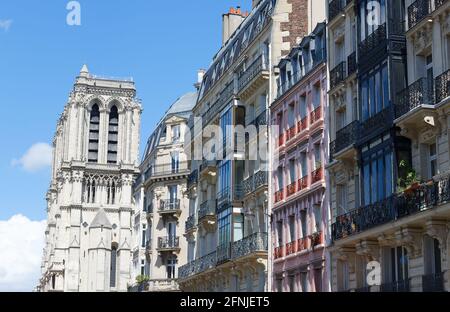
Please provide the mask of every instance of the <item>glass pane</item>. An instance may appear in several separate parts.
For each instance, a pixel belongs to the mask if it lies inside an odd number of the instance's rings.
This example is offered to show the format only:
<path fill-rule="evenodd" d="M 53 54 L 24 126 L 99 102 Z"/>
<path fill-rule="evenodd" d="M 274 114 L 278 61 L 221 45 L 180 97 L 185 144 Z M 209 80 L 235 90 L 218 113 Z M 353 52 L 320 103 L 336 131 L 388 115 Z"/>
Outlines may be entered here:
<path fill-rule="evenodd" d="M 382 70 L 382 75 L 383 91 L 383 107 L 385 108 L 389 106 L 390 105 L 389 100 L 389 87 L 388 72 L 387 65 L 385 65 Z"/>
<path fill-rule="evenodd" d="M 371 76 L 369 79 L 369 99 L 370 115 L 371 117 L 375 115 L 376 113 L 375 93 L 375 81 L 374 76 Z"/>
<path fill-rule="evenodd" d="M 364 189 L 364 205 L 369 205 L 370 203 L 370 164 L 368 163 L 366 163 L 363 168 Z"/>
<path fill-rule="evenodd" d="M 375 84 L 376 102 L 376 112 L 380 112 L 383 108 L 382 99 L 381 77 L 381 73 L 382 72 L 378 71 L 375 76 Z"/>
<path fill-rule="evenodd" d="M 377 166 L 377 159 L 373 157 L 371 166 L 372 166 L 371 170 L 372 182 L 372 193 L 371 202 L 374 203 L 377 201 L 378 197 L 377 178 L 378 173 Z"/>
<path fill-rule="evenodd" d="M 389 154 L 385 154 L 385 181 L 384 179 L 386 186 L 386 197 L 389 197 L 393 192 L 392 173 L 392 152 L 387 153 Z"/>
<path fill-rule="evenodd" d="M 363 121 L 369 118 L 369 112 L 368 93 L 368 84 L 367 80 L 364 80 L 362 83 L 362 100 L 361 98 L 362 106 L 362 119 Z"/>

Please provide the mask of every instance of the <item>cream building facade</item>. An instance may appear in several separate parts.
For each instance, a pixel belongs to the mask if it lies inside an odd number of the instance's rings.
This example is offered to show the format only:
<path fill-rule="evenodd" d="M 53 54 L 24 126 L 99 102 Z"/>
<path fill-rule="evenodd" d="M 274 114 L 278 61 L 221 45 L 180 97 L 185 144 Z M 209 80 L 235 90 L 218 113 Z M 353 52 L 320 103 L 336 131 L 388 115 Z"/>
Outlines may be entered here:
<path fill-rule="evenodd" d="M 193 110 L 193 117 L 190 122 L 190 152 L 194 159 L 191 163 L 191 174 L 188 180 L 188 192 L 190 200 L 189 222 L 185 235 L 188 242 L 188 263 L 179 268 L 179 286 L 184 291 L 266 291 L 270 289 L 271 277 L 268 250 L 270 243 L 269 227 L 270 217 L 270 187 L 268 181 L 269 171 L 268 110 L 277 88 L 274 77 L 274 65 L 278 64 L 283 52 L 288 53 L 294 43 L 308 33 L 316 23 L 308 23 L 307 12 L 316 5 L 316 1 L 300 0 L 254 0 L 250 14 L 244 14 L 239 8 L 230 10 L 223 18 L 224 26 L 223 45 L 214 58 L 213 63 L 204 76 L 197 103 Z M 214 158 L 195 154 L 194 147 L 199 144 L 208 145 L 213 139 L 202 131 L 210 124 L 221 129 L 220 141 L 213 152 Z M 253 127 L 255 135 L 245 139 L 245 144 L 229 132 L 230 126 Z M 256 146 L 264 152 L 254 157 L 249 157 L 251 148 Z"/>
<path fill-rule="evenodd" d="M 45 292 L 59 291 L 70 292 L 95 292 L 126 291 L 131 278 L 132 214 L 132 186 L 134 177 L 138 172 L 138 161 L 141 103 L 136 97 L 136 90 L 133 80 L 125 80 L 97 77 L 89 73 L 87 67 L 83 66 L 59 121 L 53 143 L 54 150 L 53 154 L 52 179 L 47 196 L 47 205 L 48 220 L 45 233 L 46 241 L 42 264 L 42 276 L 38 290 Z"/>
<path fill-rule="evenodd" d="M 138 277 L 142 282 L 132 289 L 140 291 L 175 291 L 179 290 L 177 282 L 178 274 L 178 267 L 184 265 L 187 260 L 187 243 L 182 237 L 189 214 L 189 200 L 186 193 L 187 178 L 190 172 L 187 157 L 184 152 L 184 140 L 187 123 L 197 99 L 197 92 L 191 92 L 182 96 L 171 106 L 148 139 L 143 161 L 140 166 L 140 174 L 134 186 L 134 194 L 135 202 L 133 218 L 133 281 Z"/>

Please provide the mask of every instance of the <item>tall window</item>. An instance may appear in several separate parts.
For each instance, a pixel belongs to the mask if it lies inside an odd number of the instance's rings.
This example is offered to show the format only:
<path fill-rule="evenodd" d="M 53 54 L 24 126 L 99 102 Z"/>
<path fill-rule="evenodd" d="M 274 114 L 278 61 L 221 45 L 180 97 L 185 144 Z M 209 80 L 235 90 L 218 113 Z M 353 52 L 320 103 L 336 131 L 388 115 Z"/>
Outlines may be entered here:
<path fill-rule="evenodd" d="M 234 221 L 233 219 L 234 225 L 233 230 L 234 236 L 233 238 L 235 242 L 240 240 L 243 239 L 244 233 L 244 218 L 243 214 L 236 214 L 238 215 L 234 215 Z"/>
<path fill-rule="evenodd" d="M 231 239 L 231 208 L 228 208 L 218 213 L 218 220 L 219 240 L 218 244 L 219 246 L 230 243 Z"/>
<path fill-rule="evenodd" d="M 110 287 L 116 287 L 116 271 L 117 253 L 117 246 L 115 246 L 113 245 L 111 249 L 111 254 L 110 273 Z"/>
<path fill-rule="evenodd" d="M 91 181 L 89 179 L 86 183 L 85 181 L 85 202 L 88 203 L 96 203 L 96 185 L 95 181 Z"/>
<path fill-rule="evenodd" d="M 362 111 L 361 113 L 363 122 L 369 118 L 372 117 L 384 109 L 390 106 L 389 95 L 389 88 L 388 71 L 387 64 L 384 65 L 372 71 L 367 75 L 363 76 L 361 80 L 361 103 Z"/>
<path fill-rule="evenodd" d="M 386 23 L 386 0 L 362 0 L 360 4 L 360 19 L 361 23 L 360 28 L 360 33 L 361 41 L 364 40 L 382 25 Z"/>
<path fill-rule="evenodd" d="M 306 94 L 304 94 L 300 96 L 299 101 L 299 108 L 300 116 L 302 120 L 307 116 L 307 109 L 306 98 Z"/>
<path fill-rule="evenodd" d="M 314 204 L 313 207 L 315 222 L 315 231 L 316 233 L 321 231 L 322 215 L 321 209 L 321 205 L 319 204 Z"/>
<path fill-rule="evenodd" d="M 302 234 L 302 238 L 306 238 L 308 234 L 307 227 L 307 219 L 306 221 L 307 215 L 307 211 L 305 210 L 301 210 L 300 213 L 301 228 Z"/>
<path fill-rule="evenodd" d="M 441 274 L 442 272 L 441 255 L 441 251 L 439 241 L 425 234 L 424 239 L 424 249 L 425 273 L 426 275 L 435 274 Z"/>
<path fill-rule="evenodd" d="M 107 184 L 107 204 L 111 205 L 115 204 L 116 192 L 116 183 L 113 181 L 109 181 Z"/>
<path fill-rule="evenodd" d="M 308 171 L 307 158 L 306 152 L 301 152 L 300 156 L 301 174 L 301 178 L 306 177 L 308 175 Z"/>
<path fill-rule="evenodd" d="M 337 214 L 340 215 L 346 214 L 348 212 L 347 205 L 348 192 L 348 188 L 346 184 L 337 184 L 336 187 L 336 194 L 337 200 L 336 198 L 337 206 Z"/>
<path fill-rule="evenodd" d="M 167 277 L 168 279 L 172 279 L 176 278 L 176 270 L 177 258 L 174 256 L 170 257 L 169 257 L 167 261 Z"/>
<path fill-rule="evenodd" d="M 389 261 L 386 261 L 385 269 L 384 284 L 389 284 L 391 283 L 407 281 L 408 279 L 408 256 L 406 248 L 399 246 L 400 247 L 392 248 L 388 249 L 385 255 L 386 259 L 389 258 Z"/>
<path fill-rule="evenodd" d="M 116 106 L 112 106 L 109 116 L 108 142 L 108 154 L 107 159 L 108 163 L 113 164 L 117 163 L 118 141 L 118 120 L 119 122 L 118 110 Z"/>
<path fill-rule="evenodd" d="M 180 138 L 180 125 L 173 125 L 172 128 L 172 140 L 174 143 L 179 142 Z"/>
<path fill-rule="evenodd" d="M 172 152 L 171 155 L 171 167 L 172 173 L 177 173 L 179 170 L 179 152 Z"/>
<path fill-rule="evenodd" d="M 437 175 L 437 145 L 434 143 L 429 145 L 429 177 L 430 179 L 436 175 Z"/>
<path fill-rule="evenodd" d="M 278 220 L 276 224 L 278 242 L 278 246 L 282 246 L 283 244 L 283 224 L 281 220 Z"/>
<path fill-rule="evenodd" d="M 296 240 L 296 236 L 295 231 L 296 233 L 295 226 L 295 217 L 294 215 L 290 215 L 288 221 L 289 219 L 289 228 L 290 238 L 290 242 L 294 242 Z"/>
<path fill-rule="evenodd" d="M 99 135 L 100 116 L 99 107 L 97 104 L 94 104 L 91 111 L 90 119 L 89 136 L 88 159 L 88 161 L 94 163 L 98 162 Z"/>

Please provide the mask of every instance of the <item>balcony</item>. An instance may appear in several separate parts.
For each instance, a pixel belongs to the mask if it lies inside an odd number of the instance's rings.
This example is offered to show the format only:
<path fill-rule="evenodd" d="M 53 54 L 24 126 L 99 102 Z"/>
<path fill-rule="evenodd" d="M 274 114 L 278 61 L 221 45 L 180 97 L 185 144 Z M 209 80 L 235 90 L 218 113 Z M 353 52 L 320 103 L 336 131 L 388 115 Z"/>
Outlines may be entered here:
<path fill-rule="evenodd" d="M 275 195 L 275 197 L 274 202 L 277 203 L 283 200 L 284 200 L 284 191 L 282 188 L 281 190 L 276 192 Z"/>
<path fill-rule="evenodd" d="M 187 179 L 187 188 L 189 189 L 196 185 L 198 182 L 198 170 L 193 170 L 189 175 Z"/>
<path fill-rule="evenodd" d="M 346 62 L 344 61 L 340 63 L 330 71 L 330 90 L 332 90 L 335 88 L 346 79 Z"/>
<path fill-rule="evenodd" d="M 396 220 L 428 210 L 432 209 L 437 206 L 450 200 L 450 177 L 443 177 L 435 181 L 430 181 L 400 194 L 395 194 L 381 201 L 356 209 L 336 218 L 336 222 L 332 224 L 332 234 L 333 240 L 338 240 Z"/>
<path fill-rule="evenodd" d="M 289 197 L 295 194 L 297 190 L 296 188 L 297 184 L 298 183 L 294 182 L 293 183 L 287 186 L 286 191 L 286 192 L 287 195 L 285 196 Z"/>
<path fill-rule="evenodd" d="M 257 232 L 246 237 L 241 240 L 237 241 L 232 244 L 231 253 L 231 259 L 235 260 L 241 258 L 251 256 L 257 257 L 257 258 L 261 257 L 261 253 L 267 253 L 268 247 L 268 237 L 267 233 L 261 233 Z"/>
<path fill-rule="evenodd" d="M 353 147 L 356 143 L 358 139 L 360 128 L 359 122 L 355 120 L 343 128 L 336 132 L 336 139 L 334 142 L 333 152 L 330 153 L 332 158 L 335 158 L 335 154 L 336 155 L 344 150 L 349 147 Z"/>
<path fill-rule="evenodd" d="M 432 0 L 417 0 L 411 4 L 408 8 L 408 20 L 409 22 L 407 27 L 412 28 L 418 24 L 428 16 L 432 11 Z"/>
<path fill-rule="evenodd" d="M 248 124 L 254 126 L 258 129 L 259 129 L 263 126 L 267 126 L 267 111 L 265 110 L 259 114 L 253 121 Z"/>
<path fill-rule="evenodd" d="M 226 243 L 219 245 L 217 248 L 217 265 L 219 265 L 231 260 L 231 243 Z"/>
<path fill-rule="evenodd" d="M 148 256 L 152 254 L 152 240 L 150 239 L 151 240 L 147 240 L 146 243 L 145 248 L 145 252 L 146 256 Z"/>
<path fill-rule="evenodd" d="M 376 30 L 365 39 L 359 43 L 358 52 L 359 52 L 358 56 L 361 65 L 363 59 L 373 57 L 373 52 L 381 48 L 386 49 L 386 42 L 387 38 L 386 27 L 386 22 L 380 26 Z"/>
<path fill-rule="evenodd" d="M 298 186 L 297 191 L 299 192 L 308 188 L 308 176 L 305 176 L 300 179 L 299 180 L 297 186 Z"/>
<path fill-rule="evenodd" d="M 217 170 L 217 160 L 211 160 L 203 159 L 199 169 L 200 174 L 211 174 L 216 172 Z"/>
<path fill-rule="evenodd" d="M 394 117 L 394 106 L 390 105 L 379 112 L 373 116 L 365 120 L 360 123 L 360 130 L 359 134 L 358 141 L 367 140 L 367 138 L 371 138 L 378 135 L 382 133 L 392 126 Z"/>
<path fill-rule="evenodd" d="M 441 102 L 450 96 L 450 69 L 447 71 L 435 78 L 435 103 L 437 104 Z"/>
<path fill-rule="evenodd" d="M 344 9 L 346 6 L 346 0 L 334 0 L 329 3 L 329 15 L 328 19 L 330 22 L 338 16 L 343 14 L 344 13 Z"/>
<path fill-rule="evenodd" d="M 318 246 L 322 245 L 324 243 L 323 236 L 323 232 L 321 231 L 314 233 L 310 236 L 311 241 L 311 245 L 313 249 Z"/>
<path fill-rule="evenodd" d="M 347 77 L 350 76 L 357 71 L 357 64 L 356 51 L 352 53 L 347 57 Z"/>
<path fill-rule="evenodd" d="M 294 242 L 287 243 L 285 248 L 286 252 L 286 256 L 288 256 L 292 254 L 296 253 L 296 241 L 292 241 Z"/>
<path fill-rule="evenodd" d="M 314 184 L 323 180 L 323 167 L 320 167 L 311 173 L 311 184 Z"/>
<path fill-rule="evenodd" d="M 257 191 L 262 187 L 267 186 L 268 180 L 268 176 L 266 171 L 258 171 L 243 182 L 243 187 L 244 195 L 248 195 Z"/>
<path fill-rule="evenodd" d="M 267 62 L 263 57 L 263 55 L 259 55 L 253 63 L 249 65 L 246 69 L 240 76 L 238 80 L 238 87 L 239 93 L 241 98 L 246 98 L 250 95 L 258 88 L 267 80 L 269 79 L 269 70 Z"/>
<path fill-rule="evenodd" d="M 171 236 L 167 237 L 159 237 L 158 239 L 158 243 L 157 250 L 160 252 L 177 252 L 180 250 L 179 241 L 179 237 Z"/>
<path fill-rule="evenodd" d="M 280 246 L 282 247 L 276 247 L 274 250 L 274 259 L 278 259 L 284 257 L 284 246 Z"/>
<path fill-rule="evenodd" d="M 400 92 L 397 97 L 396 112 L 396 119 L 424 105 L 434 105 L 433 86 L 433 81 L 427 78 L 421 78 Z"/>
<path fill-rule="evenodd" d="M 180 199 L 170 199 L 168 200 L 160 200 L 160 203 L 158 211 L 161 214 L 177 214 L 181 213 L 180 203 Z"/>
<path fill-rule="evenodd" d="M 304 117 L 303 119 L 298 122 L 297 127 L 297 131 L 299 134 L 306 130 L 308 126 L 308 117 Z"/>
<path fill-rule="evenodd" d="M 304 236 L 303 238 L 299 238 L 297 241 L 297 248 L 296 252 L 302 252 L 303 250 L 307 250 L 309 247 L 309 241 L 308 237 Z"/>
<path fill-rule="evenodd" d="M 319 106 L 312 111 L 310 115 L 310 125 L 314 125 L 314 124 L 322 119 L 322 106 Z"/>
<path fill-rule="evenodd" d="M 145 181 L 152 179 L 171 178 L 178 176 L 188 175 L 190 170 L 187 162 L 181 162 L 177 163 L 173 163 L 157 165 L 149 168 L 145 173 Z"/>
<path fill-rule="evenodd" d="M 185 231 L 186 233 L 194 231 L 196 228 L 196 220 L 195 215 L 190 215 L 185 223 Z"/>
<path fill-rule="evenodd" d="M 285 141 L 285 135 L 284 133 L 282 134 L 278 137 L 278 147 L 282 147 L 284 145 Z"/>
<path fill-rule="evenodd" d="M 198 222 L 199 224 L 204 222 L 208 223 L 208 221 L 213 221 L 215 220 L 216 210 L 216 201 L 214 200 L 207 200 L 201 204 L 198 213 Z"/>
<path fill-rule="evenodd" d="M 422 278 L 422 291 L 425 292 L 445 292 L 443 272 L 439 272 L 434 274 L 424 275 Z"/>
<path fill-rule="evenodd" d="M 285 135 L 286 139 L 286 143 L 287 142 L 291 140 L 296 137 L 297 132 L 297 128 L 296 126 L 292 126 L 291 128 L 287 130 Z"/>
<path fill-rule="evenodd" d="M 179 279 L 184 279 L 209 270 L 215 268 L 217 261 L 217 255 L 216 251 L 213 252 L 202 257 L 194 260 L 183 266 L 179 267 L 178 275 Z"/>

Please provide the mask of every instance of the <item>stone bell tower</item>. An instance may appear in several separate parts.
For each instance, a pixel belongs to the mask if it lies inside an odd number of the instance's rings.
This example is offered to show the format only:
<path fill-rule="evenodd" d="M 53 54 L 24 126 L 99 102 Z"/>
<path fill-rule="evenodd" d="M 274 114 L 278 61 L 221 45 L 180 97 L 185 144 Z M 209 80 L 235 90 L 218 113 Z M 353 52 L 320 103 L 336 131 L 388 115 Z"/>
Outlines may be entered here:
<path fill-rule="evenodd" d="M 133 80 L 108 78 L 91 75 L 84 64 L 58 123 L 53 145 L 52 179 L 47 196 L 47 205 L 48 220 L 46 231 L 46 245 L 44 251 L 42 266 L 42 276 L 39 287 L 40 291 L 87 291 L 91 292 L 126 291 L 131 277 L 131 242 L 132 186 L 134 178 L 138 172 L 138 163 L 141 104 L 137 98 Z"/>

